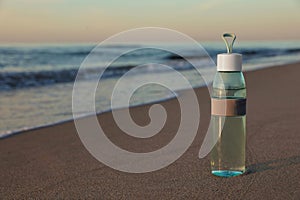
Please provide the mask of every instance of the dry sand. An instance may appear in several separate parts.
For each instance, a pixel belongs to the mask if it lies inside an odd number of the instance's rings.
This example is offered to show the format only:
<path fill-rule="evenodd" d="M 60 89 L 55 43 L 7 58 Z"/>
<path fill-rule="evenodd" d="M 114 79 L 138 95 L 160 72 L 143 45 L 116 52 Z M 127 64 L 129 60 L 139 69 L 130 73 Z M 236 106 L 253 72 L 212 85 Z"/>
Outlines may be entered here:
<path fill-rule="evenodd" d="M 195 89 L 200 100 L 201 118 L 200 128 L 197 136 L 192 145 L 184 155 L 174 163 L 163 169 L 151 173 L 139 174 L 132 174 L 116 171 L 102 164 L 93 158 L 83 146 L 76 132 L 73 121 L 53 126 L 25 132 L 5 139 L 0 140 L 0 199 L 21 199 L 34 198 L 53 199 L 64 198 L 69 199 L 86 198 L 109 199 L 300 199 L 300 106 L 300 64 L 292 64 L 245 73 L 248 94 L 247 109 L 247 162 L 248 174 L 239 177 L 229 178 L 218 178 L 210 174 L 209 158 L 199 159 L 198 154 L 210 117 L 210 99 L 206 88 Z M 179 118 L 178 100 L 170 100 L 162 103 L 167 109 L 169 116 L 166 126 L 158 135 L 148 139 L 134 139 L 122 133 L 114 123 L 110 112 L 99 115 L 99 119 L 111 140 L 123 148 L 138 152 L 144 152 L 157 149 L 170 141 L 176 131 Z M 149 121 L 147 112 L 149 105 L 136 107 L 131 109 L 133 116 L 139 124 L 145 124 Z"/>

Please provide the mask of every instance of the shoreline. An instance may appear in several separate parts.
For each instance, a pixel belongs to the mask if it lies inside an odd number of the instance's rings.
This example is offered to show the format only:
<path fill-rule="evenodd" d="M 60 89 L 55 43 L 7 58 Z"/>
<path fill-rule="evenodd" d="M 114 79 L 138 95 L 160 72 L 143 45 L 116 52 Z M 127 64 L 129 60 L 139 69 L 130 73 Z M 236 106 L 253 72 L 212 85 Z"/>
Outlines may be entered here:
<path fill-rule="evenodd" d="M 74 117 L 55 122 L 51 123 L 47 123 L 31 127 L 14 130 L 9 130 L 3 133 L 0 133 L 0 140 L 14 136 L 29 131 L 37 130 L 43 128 L 51 127 L 57 125 L 59 125 L 65 123 L 74 121 Z M 129 107 L 132 108 L 147 105 L 156 103 L 160 103 L 166 101 L 177 98 L 177 96 L 181 93 L 183 93 L 189 89 L 184 89 L 182 90 L 176 91 L 176 96 L 163 98 L 159 100 L 147 102 L 148 103 L 134 105 Z M 258 71 L 270 68 L 281 67 L 283 67 L 287 65 L 300 64 L 300 62 L 298 61 L 293 61 L 295 62 L 290 62 L 282 64 L 274 65 L 267 65 L 261 68 L 257 68 L 243 71 L 245 73 Z M 98 115 L 113 111 L 110 109 L 106 109 L 108 110 L 101 111 L 96 113 L 96 115 Z M 78 118 L 83 118 L 91 116 L 93 114 L 88 114 L 80 117 Z M 202 85 L 204 86 L 199 86 L 193 88 L 196 89 L 206 87 L 206 85 Z M 121 108 L 116 108 L 119 109 L 123 109 Z"/>
<path fill-rule="evenodd" d="M 15 135 L 22 134 L 23 132 L 32 131 L 40 129 L 54 126 L 70 122 L 73 122 L 75 118 L 72 118 L 68 119 L 52 123 L 41 125 L 33 127 L 29 127 L 28 129 L 24 129 L 18 130 L 14 132 L 6 134 L 5 133 L 1 135 L 0 136 L 0 140 L 3 139 L 11 137 Z M 149 105 L 157 103 L 161 103 L 170 100 L 177 98 L 175 97 L 166 97 L 166 98 L 155 101 L 152 101 L 148 103 L 135 105 L 129 107 L 129 108 L 133 108 L 142 106 Z M 108 113 L 112 111 L 110 108 L 109 110 L 107 110 L 96 113 L 97 116 L 103 114 Z M 89 117 L 90 117 L 94 114 L 86 114 L 75 119 L 81 119 Z M 121 108 L 116 108 L 116 110 L 123 109 L 126 107 L 119 107 Z M 197 87 L 197 88 L 201 88 L 206 86 L 202 86 L 201 87 Z M 183 91 L 185 90 L 180 90 L 179 93 Z"/>

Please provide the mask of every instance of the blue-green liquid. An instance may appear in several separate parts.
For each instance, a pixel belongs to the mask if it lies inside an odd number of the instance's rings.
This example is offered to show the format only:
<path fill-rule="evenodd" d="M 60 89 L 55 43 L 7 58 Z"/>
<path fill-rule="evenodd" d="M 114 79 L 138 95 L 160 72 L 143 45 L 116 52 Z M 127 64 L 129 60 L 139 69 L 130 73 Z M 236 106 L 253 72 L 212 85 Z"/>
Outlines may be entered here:
<path fill-rule="evenodd" d="M 243 171 L 236 171 L 220 170 L 213 170 L 212 173 L 213 175 L 221 177 L 232 177 L 240 175 L 244 173 Z"/>
<path fill-rule="evenodd" d="M 212 174 L 222 177 L 231 177 L 243 174 L 245 171 L 245 159 L 246 129 L 245 124 L 246 120 L 246 116 L 235 116 L 231 117 L 223 116 L 218 116 L 212 115 L 211 118 L 213 126 L 212 127 L 213 134 L 212 135 L 217 141 L 214 147 L 211 152 L 211 164 Z"/>
<path fill-rule="evenodd" d="M 246 154 L 245 156 L 246 138 L 246 115 L 238 116 L 222 116 L 212 115 L 211 118 L 212 125 L 211 129 L 212 133 L 213 141 L 217 141 L 212 150 L 210 154 L 211 156 L 211 173 L 216 176 L 223 177 L 232 177 L 237 176 L 242 174 L 246 171 L 245 162 Z M 246 87 L 244 78 L 242 72 L 218 72 L 214 80 L 213 85 L 213 93 L 212 98 L 221 99 L 246 99 Z"/>

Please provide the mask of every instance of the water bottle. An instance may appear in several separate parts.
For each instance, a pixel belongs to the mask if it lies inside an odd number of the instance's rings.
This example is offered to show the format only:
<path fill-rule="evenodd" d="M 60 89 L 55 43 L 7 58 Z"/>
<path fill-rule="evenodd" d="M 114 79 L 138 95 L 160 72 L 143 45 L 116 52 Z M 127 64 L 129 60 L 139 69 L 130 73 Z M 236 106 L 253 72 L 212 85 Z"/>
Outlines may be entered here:
<path fill-rule="evenodd" d="M 222 37 L 225 42 L 227 49 L 227 53 L 218 54 L 217 59 L 217 71 L 213 83 L 213 90 L 211 98 L 211 114 L 212 132 L 213 141 L 216 142 L 211 152 L 211 166 L 212 174 L 221 177 L 231 177 L 240 175 L 245 172 L 245 157 L 246 135 L 246 87 L 244 77 L 241 71 L 242 67 L 242 54 L 232 53 L 232 49 L 236 36 L 230 33 L 225 33 Z M 229 45 L 225 37 L 232 37 L 232 43 Z"/>

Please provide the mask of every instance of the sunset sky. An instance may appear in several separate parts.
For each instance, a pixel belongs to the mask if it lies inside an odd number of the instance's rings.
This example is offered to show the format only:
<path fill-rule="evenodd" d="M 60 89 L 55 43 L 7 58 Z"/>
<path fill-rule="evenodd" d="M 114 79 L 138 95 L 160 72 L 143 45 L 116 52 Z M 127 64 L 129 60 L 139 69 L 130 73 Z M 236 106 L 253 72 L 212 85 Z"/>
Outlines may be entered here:
<path fill-rule="evenodd" d="M 174 29 L 189 35 L 198 40 L 219 40 L 219 35 L 225 31 L 234 32 L 239 35 L 240 40 L 300 40 L 300 0 L 287 0 L 283 1 L 275 0 L 254 0 L 250 1 L 234 0 L 221 1 L 213 0 L 152 0 L 150 1 L 138 0 L 30 0 L 0 0 L 0 43 L 55 42 L 95 42 L 100 41 L 112 35 L 124 30 L 141 27 L 150 26 L 162 27 Z"/>

